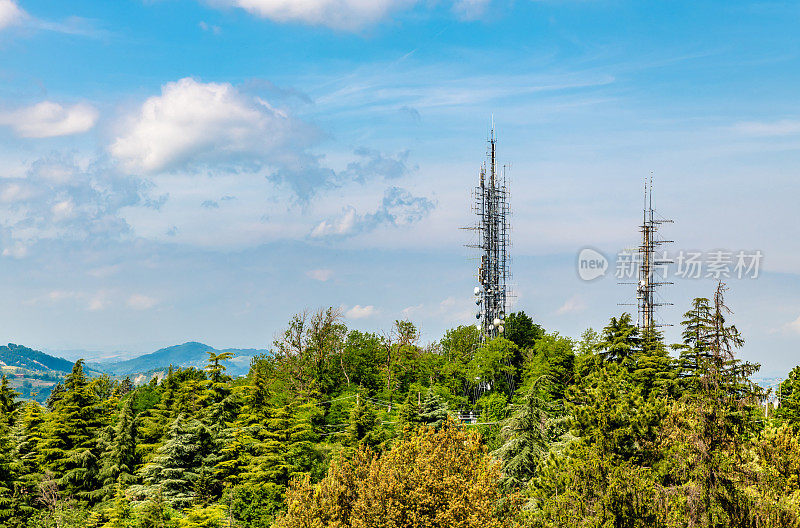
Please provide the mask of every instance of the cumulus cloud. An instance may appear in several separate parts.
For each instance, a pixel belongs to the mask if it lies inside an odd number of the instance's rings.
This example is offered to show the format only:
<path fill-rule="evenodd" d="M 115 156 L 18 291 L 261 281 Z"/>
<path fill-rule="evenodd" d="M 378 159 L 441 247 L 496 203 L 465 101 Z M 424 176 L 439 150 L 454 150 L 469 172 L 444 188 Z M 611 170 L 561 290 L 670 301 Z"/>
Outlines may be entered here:
<path fill-rule="evenodd" d="M 345 312 L 345 316 L 349 319 L 359 319 L 371 317 L 377 314 L 378 310 L 372 305 L 362 306 L 356 305 L 351 308 Z"/>
<path fill-rule="evenodd" d="M 54 154 L 33 162 L 23 177 L 7 178 L 0 180 L 0 240 L 3 255 L 18 258 L 26 256 L 29 247 L 40 240 L 71 240 L 76 241 L 117 239 L 129 233 L 130 228 L 121 215 L 122 208 L 139 205 L 146 206 L 147 184 L 138 179 L 120 174 L 103 162 L 97 161 L 82 167 L 73 157 Z"/>
<path fill-rule="evenodd" d="M 585 301 L 578 295 L 574 295 L 565 301 L 563 305 L 556 311 L 557 315 L 562 315 L 572 313 L 579 313 L 583 311 L 587 308 Z"/>
<path fill-rule="evenodd" d="M 99 116 L 98 111 L 90 105 L 83 103 L 67 106 L 49 101 L 44 101 L 32 106 L 0 114 L 0 125 L 10 126 L 18 136 L 29 138 L 43 138 L 76 134 L 85 132 L 94 127 Z"/>
<path fill-rule="evenodd" d="M 203 83 L 190 78 L 164 84 L 160 95 L 148 98 L 136 112 L 127 118 L 121 128 L 122 132 L 109 147 L 110 152 L 130 170 L 152 172 L 172 169 L 187 163 L 218 162 L 265 162 L 280 166 L 292 164 L 300 151 L 316 136 L 314 130 L 261 98 L 244 94 L 230 83 Z"/>
<path fill-rule="evenodd" d="M 406 190 L 396 187 L 392 187 L 386 190 L 380 206 L 375 213 L 359 214 L 355 208 L 351 206 L 345 207 L 337 217 L 324 220 L 315 226 L 309 236 L 313 238 L 331 238 L 352 236 L 371 231 L 382 226 L 393 226 L 398 227 L 407 226 L 417 222 L 429 214 L 435 205 L 432 201 L 425 197 L 414 196 Z"/>
<path fill-rule="evenodd" d="M 385 179 L 398 179 L 407 174 L 409 171 L 407 163 L 409 152 L 405 151 L 395 156 L 388 156 L 376 150 L 365 148 L 359 148 L 354 152 L 359 159 L 349 163 L 345 169 L 338 175 L 340 180 L 363 183 L 368 180 L 380 178 Z"/>
<path fill-rule="evenodd" d="M 159 302 L 152 297 L 140 294 L 132 294 L 128 299 L 126 304 L 129 307 L 136 310 L 146 310 L 155 306 Z"/>
<path fill-rule="evenodd" d="M 413 5 L 417 0 L 212 0 L 213 4 L 236 7 L 241 8 L 255 15 L 278 22 L 291 22 L 331 27 L 335 29 L 346 30 L 355 30 L 383 18 L 392 11 Z"/>
<path fill-rule="evenodd" d="M 314 270 L 310 270 L 305 273 L 308 277 L 318 281 L 325 282 L 329 280 L 334 274 L 333 270 L 327 269 L 318 269 Z"/>
<path fill-rule="evenodd" d="M 0 30 L 18 22 L 24 17 L 24 13 L 13 0 L 0 0 Z"/>

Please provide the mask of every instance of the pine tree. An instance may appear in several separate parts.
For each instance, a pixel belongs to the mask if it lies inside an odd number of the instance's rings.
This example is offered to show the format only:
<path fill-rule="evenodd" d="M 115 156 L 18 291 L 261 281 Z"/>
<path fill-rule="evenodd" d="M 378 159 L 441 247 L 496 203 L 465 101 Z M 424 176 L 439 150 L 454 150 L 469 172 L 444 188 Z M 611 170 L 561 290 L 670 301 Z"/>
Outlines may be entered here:
<path fill-rule="evenodd" d="M 136 449 L 137 425 L 129 398 L 123 404 L 113 428 L 109 427 L 109 437 L 102 459 L 102 467 L 99 476 L 103 484 L 101 493 L 103 498 L 108 499 L 115 493 L 115 489 L 120 486 L 125 487 L 134 481 L 134 474 L 137 463 L 137 454 Z"/>
<path fill-rule="evenodd" d="M 691 309 L 684 314 L 684 320 L 680 323 L 684 328 L 682 334 L 683 344 L 677 347 L 680 351 L 679 366 L 681 383 L 684 389 L 695 392 L 699 390 L 700 379 L 708 361 L 712 359 L 711 346 L 711 336 L 713 329 L 713 320 L 712 309 L 708 298 L 695 298 L 692 302 Z"/>
<path fill-rule="evenodd" d="M 344 443 L 349 446 L 357 446 L 362 445 L 373 446 L 377 446 L 381 441 L 380 431 L 377 430 L 380 420 L 371 404 L 363 398 L 359 397 L 356 404 L 351 411 L 348 425 L 344 433 Z"/>
<path fill-rule="evenodd" d="M 533 385 L 525 396 L 521 404 L 514 406 L 513 413 L 504 423 L 500 434 L 504 442 L 493 454 L 503 461 L 504 484 L 515 489 L 524 486 L 536 473 L 536 469 L 541 460 L 547 455 L 549 441 L 547 433 L 550 416 L 550 406 L 540 397 L 538 388 Z"/>
<path fill-rule="evenodd" d="M 15 467 L 12 454 L 13 454 L 11 431 L 9 427 L 4 421 L 0 421 L 0 526 L 14 517 L 17 504 L 14 498 Z"/>
<path fill-rule="evenodd" d="M 418 403 L 418 394 L 414 391 L 409 391 L 404 402 L 400 407 L 398 413 L 398 423 L 401 431 L 407 427 L 414 427 L 421 422 L 420 415 L 420 407 Z"/>
<path fill-rule="evenodd" d="M 158 448 L 153 459 L 139 471 L 144 485 L 131 487 L 132 493 L 146 497 L 150 497 L 159 490 L 162 492 L 164 501 L 175 507 L 181 508 L 190 506 L 196 499 L 195 485 L 199 477 L 203 459 L 208 454 L 211 444 L 210 435 L 206 427 L 196 419 L 186 419 L 183 415 L 179 415 L 170 426 L 165 443 Z"/>
<path fill-rule="evenodd" d="M 130 502 L 123 492 L 122 486 L 118 484 L 113 488 L 115 489 L 113 506 L 109 513 L 109 519 L 101 528 L 129 528 L 133 526 L 131 514 L 132 512 Z"/>
<path fill-rule="evenodd" d="M 639 334 L 638 329 L 632 322 L 631 315 L 627 313 L 623 313 L 619 318 L 612 317 L 608 325 L 603 329 L 602 340 L 598 345 L 601 350 L 600 355 L 604 360 L 609 361 L 626 364 L 633 356 L 637 349 L 639 349 Z"/>
<path fill-rule="evenodd" d="M 437 430 L 442 427 L 448 418 L 447 408 L 440 397 L 429 389 L 428 394 L 421 404 L 419 416 L 420 422 L 430 426 Z"/>
<path fill-rule="evenodd" d="M 43 407 L 36 401 L 28 401 L 21 410 L 21 414 L 17 424 L 15 438 L 14 459 L 16 467 L 17 481 L 15 486 L 17 494 L 21 497 L 20 507 L 24 516 L 31 516 L 35 511 L 34 498 L 36 494 L 42 470 L 42 458 L 40 450 L 44 440 L 45 430 L 45 416 Z"/>
<path fill-rule="evenodd" d="M 22 404 L 22 403 L 16 399 L 20 396 L 20 393 L 11 388 L 4 373 L 2 376 L 2 381 L 0 384 L 0 419 L 9 426 L 13 426 L 15 422 L 18 411 Z"/>
<path fill-rule="evenodd" d="M 638 385 L 642 390 L 642 395 L 646 399 L 652 394 L 657 397 L 675 394 L 675 380 L 678 374 L 675 366 L 675 362 L 665 347 L 661 333 L 651 328 L 645 330 L 640 340 L 641 349 L 635 353 L 632 374 Z"/>
<path fill-rule="evenodd" d="M 91 502 L 93 494 L 99 487 L 100 452 L 97 437 L 102 424 L 101 419 L 100 403 L 83 371 L 83 360 L 78 360 L 65 381 L 65 390 L 54 404 L 53 412 L 48 416 L 46 428 L 46 437 L 42 447 L 42 454 L 45 466 L 59 476 L 58 483 L 60 488 L 70 495 L 83 502 Z"/>

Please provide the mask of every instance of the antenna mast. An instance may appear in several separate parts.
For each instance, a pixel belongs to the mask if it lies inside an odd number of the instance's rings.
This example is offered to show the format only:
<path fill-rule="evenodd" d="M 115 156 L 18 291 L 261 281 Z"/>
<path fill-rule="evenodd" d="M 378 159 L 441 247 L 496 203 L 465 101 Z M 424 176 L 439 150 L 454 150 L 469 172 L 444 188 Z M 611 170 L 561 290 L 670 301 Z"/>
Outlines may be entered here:
<path fill-rule="evenodd" d="M 507 282 L 510 277 L 509 260 L 510 231 L 508 218 L 510 214 L 509 197 L 506 179 L 506 170 L 498 171 L 496 148 L 497 141 L 492 117 L 492 126 L 488 141 L 487 155 L 488 167 L 485 162 L 480 169 L 479 186 L 475 188 L 475 200 L 472 208 L 478 219 L 476 225 L 467 229 L 478 232 L 478 243 L 466 245 L 479 250 L 479 263 L 477 277 L 479 284 L 474 290 L 476 304 L 478 308 L 476 315 L 481 332 L 482 340 L 492 339 L 503 332 L 509 294 Z"/>
<path fill-rule="evenodd" d="M 673 241 L 660 239 L 657 235 L 659 226 L 666 223 L 673 223 L 672 220 L 657 218 L 653 206 L 653 176 L 651 171 L 649 183 L 645 177 L 644 185 L 645 191 L 643 213 L 643 220 L 640 230 L 642 237 L 641 244 L 638 249 L 639 263 L 637 291 L 638 315 L 638 325 L 641 336 L 648 331 L 668 325 L 658 323 L 655 316 L 656 307 L 671 305 L 673 303 L 660 302 L 657 298 L 656 291 L 658 287 L 673 283 L 664 281 L 664 277 L 659 277 L 657 273 L 658 267 L 671 263 L 670 260 L 656 258 L 656 247 Z"/>

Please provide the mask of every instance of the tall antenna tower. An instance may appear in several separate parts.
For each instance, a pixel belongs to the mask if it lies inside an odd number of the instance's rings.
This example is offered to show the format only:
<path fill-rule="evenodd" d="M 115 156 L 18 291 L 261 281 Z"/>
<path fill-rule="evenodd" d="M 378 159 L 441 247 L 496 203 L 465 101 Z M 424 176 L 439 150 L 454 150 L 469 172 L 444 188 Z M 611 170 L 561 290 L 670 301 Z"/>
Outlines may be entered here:
<path fill-rule="evenodd" d="M 477 277 L 479 284 L 474 290 L 476 304 L 478 308 L 476 316 L 483 340 L 494 338 L 503 332 L 509 292 L 507 282 L 510 277 L 509 261 L 510 231 L 509 221 L 510 209 L 505 166 L 498 172 L 496 148 L 497 141 L 492 119 L 492 128 L 488 139 L 487 160 L 482 165 L 479 175 L 479 186 L 475 188 L 473 210 L 478 218 L 476 225 L 466 228 L 478 232 L 478 243 L 466 245 L 479 250 L 479 263 Z"/>
<path fill-rule="evenodd" d="M 645 178 L 644 187 L 643 221 L 640 227 L 641 243 L 637 250 L 638 262 L 637 302 L 638 320 L 638 327 L 641 335 L 650 330 L 668 325 L 659 323 L 655 315 L 658 307 L 671 305 L 673 303 L 662 302 L 657 294 L 657 289 L 661 286 L 673 283 L 664 280 L 664 276 L 657 273 L 660 267 L 671 263 L 672 261 L 657 257 L 656 250 L 661 245 L 674 242 L 670 240 L 664 240 L 658 237 L 659 226 L 666 223 L 673 223 L 673 221 L 657 216 L 653 207 L 653 177 L 651 172 L 649 179 Z"/>

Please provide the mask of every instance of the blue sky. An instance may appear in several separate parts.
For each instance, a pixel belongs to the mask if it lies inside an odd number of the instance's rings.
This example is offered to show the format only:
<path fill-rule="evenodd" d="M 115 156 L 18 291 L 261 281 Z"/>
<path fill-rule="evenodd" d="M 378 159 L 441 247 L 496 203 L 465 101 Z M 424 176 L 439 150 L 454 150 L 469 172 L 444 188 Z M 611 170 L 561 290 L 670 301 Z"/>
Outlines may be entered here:
<path fill-rule="evenodd" d="M 742 356 L 762 363 L 764 374 L 781 374 L 797 363 L 800 316 L 800 249 L 797 242 L 800 139 L 800 6 L 793 2 L 692 2 L 429 0 L 121 0 L 113 2 L 0 0 L 0 287 L 0 316 L 6 340 L 44 349 L 140 353 L 191 339 L 222 347 L 265 347 L 295 311 L 329 305 L 342 306 L 352 327 L 388 331 L 394 319 L 408 317 L 422 327 L 424 341 L 436 340 L 446 328 L 472 321 L 473 264 L 466 249 L 470 198 L 492 114 L 497 125 L 502 160 L 511 163 L 515 307 L 534 315 L 546 328 L 576 337 L 588 326 L 600 328 L 632 295 L 611 276 L 588 283 L 577 278 L 575 259 L 581 247 L 594 247 L 610 256 L 636 243 L 643 176 L 655 173 L 657 208 L 676 222 L 663 228 L 673 250 L 762 250 L 765 259 L 758 279 L 730 279 L 729 301 L 747 341 Z M 692 297 L 713 293 L 713 279 L 678 280 L 662 294 L 676 306 L 663 309 L 662 320 L 676 323 Z"/>

